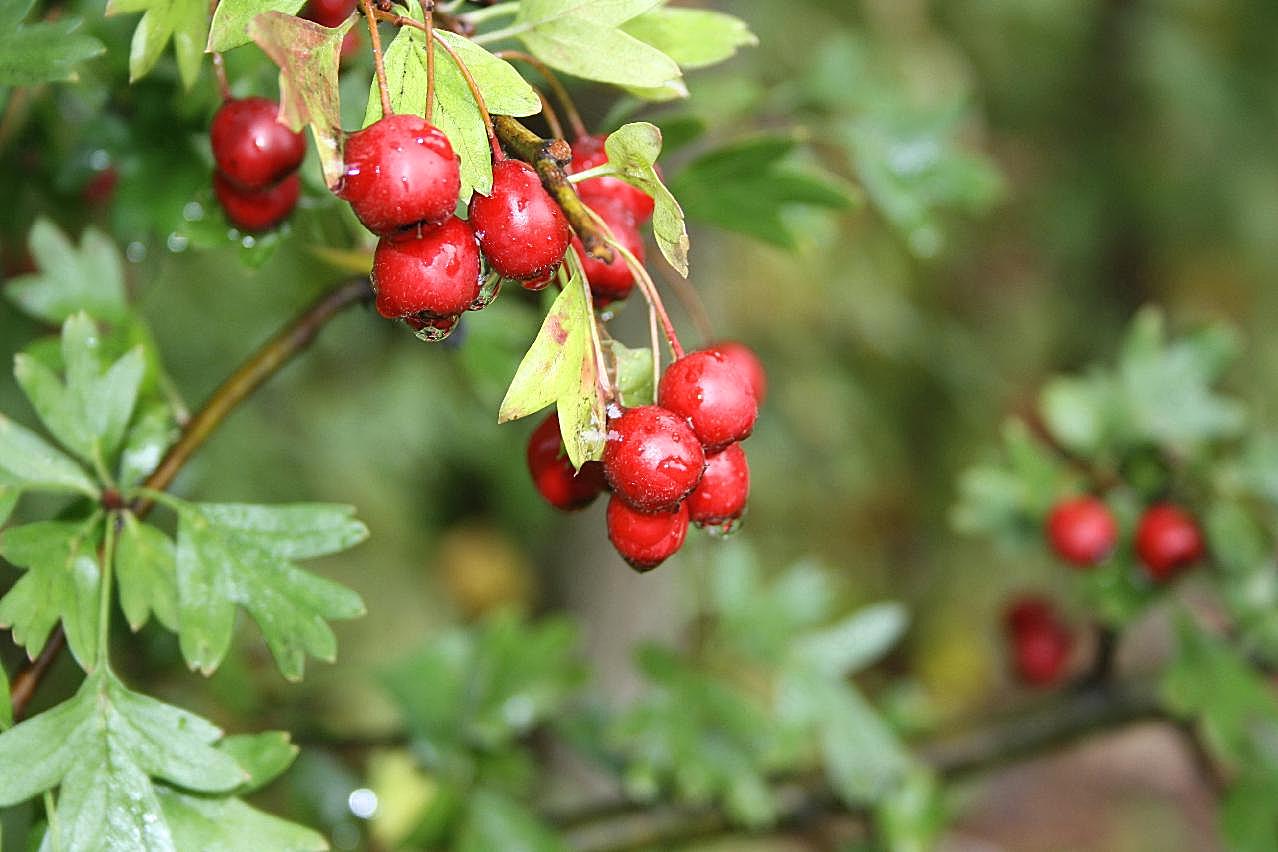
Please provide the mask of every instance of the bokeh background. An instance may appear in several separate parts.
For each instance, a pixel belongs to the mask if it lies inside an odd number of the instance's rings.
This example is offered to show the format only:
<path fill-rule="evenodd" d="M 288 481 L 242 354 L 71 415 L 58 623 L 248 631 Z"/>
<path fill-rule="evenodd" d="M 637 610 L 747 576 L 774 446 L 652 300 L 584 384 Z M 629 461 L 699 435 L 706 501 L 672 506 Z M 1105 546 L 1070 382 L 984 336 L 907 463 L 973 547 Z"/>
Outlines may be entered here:
<path fill-rule="evenodd" d="M 679 193 L 681 168 L 709 149 L 764 132 L 797 141 L 785 167 L 825 176 L 858 199 L 844 212 L 795 203 L 766 228 L 771 243 L 715 225 L 713 209 L 692 224 L 692 298 L 659 277 L 689 344 L 704 339 L 692 300 L 703 302 L 715 337 L 748 341 L 768 367 L 772 391 L 748 447 L 755 484 L 742 541 L 776 569 L 810 556 L 826 564 L 849 603 L 899 599 L 911 609 L 911 630 L 884 668 L 882 701 L 932 728 L 962 725 L 1024 698 L 1008 679 L 997 623 L 1006 595 L 1026 587 L 1070 592 L 1044 553 L 1002 552 L 954 532 L 950 517 L 960 470 L 992 452 L 1003 417 L 1026 409 L 1046 375 L 1112 356 L 1121 330 L 1140 305 L 1163 305 L 1174 328 L 1222 318 L 1241 327 L 1248 355 L 1230 381 L 1262 420 L 1272 419 L 1278 344 L 1278 157 L 1278 6 L 1265 0 L 935 0 L 736 0 L 722 5 L 748 21 L 761 42 L 724 66 L 692 75 L 690 100 L 654 110 L 589 86 L 573 87 L 588 123 L 601 129 L 638 114 L 667 128 L 666 172 Z M 369 617 L 338 625 L 340 662 L 312 666 L 303 685 L 283 683 L 253 633 L 207 683 L 184 672 L 172 637 L 154 628 L 121 640 L 129 676 L 234 730 L 281 726 L 311 744 L 278 799 L 350 849 L 365 843 L 332 793 L 360 779 L 364 755 L 319 740 L 387 736 L 400 724 L 376 672 L 441 629 L 506 604 L 578 618 L 600 701 L 622 703 L 638 689 L 630 654 L 637 639 L 675 640 L 718 543 L 695 535 L 684 552 L 649 576 L 631 573 L 606 543 L 602 504 L 564 518 L 540 503 L 525 473 L 522 448 L 533 423 L 496 424 L 496 407 L 544 307 L 521 293 L 507 293 L 446 345 L 426 345 L 364 310 L 337 319 L 314 348 L 233 415 L 174 487 L 207 500 L 351 502 L 373 532 L 367 544 L 315 566 L 363 594 Z M 91 222 L 128 248 L 130 285 L 185 400 L 195 405 L 288 315 L 346 273 L 316 246 L 359 256 L 359 231 L 322 192 L 317 168 L 307 161 L 308 193 L 288 235 L 247 248 L 227 243 L 211 219 L 206 123 L 216 103 L 210 81 L 184 96 L 169 65 L 129 90 L 122 87 L 132 20 L 106 20 L 92 1 L 82 11 L 112 49 L 78 85 L 8 93 L 0 133 L 0 241 L 7 270 L 21 270 L 26 230 L 42 214 L 74 233 Z M 1180 740 L 1155 727 L 1141 727 L 965 784 L 948 849 L 1217 849 L 1209 796 Z M 248 48 L 228 57 L 237 90 L 273 92 L 274 72 Z M 0 361 L 48 330 L 0 305 Z M 1162 629 L 1155 616 L 1126 651 L 1130 667 L 1158 658 Z M 343 83 L 352 126 L 362 111 L 370 69 L 358 59 Z M 46 707 L 73 688 L 76 672 L 65 659 L 38 699 Z M 618 336 L 642 346 L 647 318 L 633 305 L 615 320 Z M 0 377 L 0 409 L 34 420 L 6 370 Z"/>

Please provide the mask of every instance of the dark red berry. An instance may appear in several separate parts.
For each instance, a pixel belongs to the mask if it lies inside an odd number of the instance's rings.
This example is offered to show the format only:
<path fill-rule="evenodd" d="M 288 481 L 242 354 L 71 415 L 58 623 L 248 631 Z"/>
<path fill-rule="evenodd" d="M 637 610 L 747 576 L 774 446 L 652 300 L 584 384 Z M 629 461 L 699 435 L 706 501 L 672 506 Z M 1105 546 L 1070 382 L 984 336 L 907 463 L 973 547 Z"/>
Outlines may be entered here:
<path fill-rule="evenodd" d="M 761 362 L 752 350 L 743 343 L 732 341 L 726 341 L 707 347 L 707 351 L 714 351 L 724 356 L 747 381 L 760 405 L 764 402 L 767 391 L 767 379 L 766 372 Z"/>
<path fill-rule="evenodd" d="M 213 186 L 215 194 L 231 224 L 243 231 L 255 233 L 268 230 L 283 221 L 294 209 L 300 193 L 300 180 L 296 174 L 292 174 L 279 183 L 264 190 L 245 190 L 234 185 L 219 172 L 213 174 Z"/>
<path fill-rule="evenodd" d="M 1189 564 L 1203 556 L 1204 544 L 1200 531 L 1193 517 L 1177 506 L 1165 503 L 1152 506 L 1146 510 L 1138 525 L 1135 542 L 1135 549 L 1150 576 L 1156 581 L 1164 581 Z"/>
<path fill-rule="evenodd" d="M 705 466 L 705 456 L 700 444 L 686 422 L 677 415 L 659 406 L 651 405 L 628 409 L 609 422 L 603 460 L 605 474 L 614 491 L 632 507 L 646 512 L 669 511 L 694 489 L 700 480 Z"/>
<path fill-rule="evenodd" d="M 747 381 L 725 357 L 714 351 L 704 350 L 686 355 L 670 365 L 660 380 L 658 399 L 660 405 L 686 418 L 700 442 L 710 453 L 747 437 L 751 434 L 758 412 L 758 403 Z"/>
<path fill-rule="evenodd" d="M 535 429 L 530 437 L 526 453 L 529 470 L 537 490 L 552 506 L 565 511 L 580 509 L 590 504 L 606 487 L 602 464 L 597 461 L 587 461 L 579 471 L 574 469 L 564 450 L 557 414 L 553 413 Z"/>
<path fill-rule="evenodd" d="M 470 218 L 490 267 L 506 278 L 520 280 L 536 278 L 561 261 L 570 242 L 571 232 L 564 213 L 544 189 L 536 172 L 524 162 L 508 159 L 494 164 L 492 192 L 488 197 L 477 193 L 470 205 Z"/>
<path fill-rule="evenodd" d="M 301 12 L 300 16 L 328 28 L 336 28 L 354 13 L 356 6 L 356 0 L 309 0 Z"/>
<path fill-rule="evenodd" d="M 1060 558 L 1079 568 L 1088 568 L 1100 563 L 1112 552 L 1118 538 L 1118 526 L 1112 514 L 1104 502 L 1090 495 L 1059 502 L 1049 513 L 1046 524 L 1047 536 L 1052 548 Z"/>
<path fill-rule="evenodd" d="M 372 277 L 377 296 L 376 305 L 380 315 L 389 318 L 402 318 L 410 315 L 425 314 L 431 317 L 453 317 L 462 313 L 473 303 L 480 290 L 480 266 L 478 246 L 469 224 L 455 217 L 434 228 L 381 237 L 375 250 Z"/>
<path fill-rule="evenodd" d="M 609 538 L 618 552 L 631 566 L 640 571 L 651 570 L 679 550 L 685 540 L 689 520 L 687 507 L 681 504 L 672 510 L 655 513 L 644 513 L 636 510 L 615 495 L 610 499 L 607 509 L 607 525 Z"/>
<path fill-rule="evenodd" d="M 732 444 L 719 452 L 707 456 L 705 469 L 701 481 L 687 499 L 690 520 L 700 526 L 721 526 L 739 518 L 745 509 L 749 492 L 749 469 L 745 453 L 739 444 Z"/>
<path fill-rule="evenodd" d="M 620 178 L 609 176 L 586 179 L 576 186 L 578 193 L 589 206 L 595 207 L 598 202 L 613 200 L 624 205 L 637 223 L 645 222 L 652 216 L 655 206 L 653 198 Z M 608 160 L 603 137 L 587 136 L 578 139 L 572 146 L 573 157 L 567 169 L 569 174 L 580 172 L 606 164 Z"/>
<path fill-rule="evenodd" d="M 1071 635 L 1064 626 L 1054 621 L 1037 623 L 1012 637 L 1015 672 L 1021 681 L 1028 685 L 1041 687 L 1050 685 L 1060 680 L 1069 658 L 1073 643 Z"/>
<path fill-rule="evenodd" d="M 574 234 L 572 238 L 572 245 L 582 263 L 596 307 L 602 307 L 611 302 L 624 300 L 634 287 L 635 281 L 632 271 L 624 258 L 614 250 L 614 259 L 608 264 L 587 255 L 579 238 Z M 619 205 L 612 203 L 595 207 L 596 211 L 610 227 L 614 236 L 642 265 L 646 259 L 643 240 L 630 215 Z"/>
<path fill-rule="evenodd" d="M 226 100 L 214 116 L 210 130 L 213 157 L 218 168 L 226 179 L 242 189 L 263 190 L 279 182 L 297 169 L 305 154 L 305 141 L 302 134 L 294 132 L 277 120 L 280 108 L 276 102 L 260 97 Z"/>
<path fill-rule="evenodd" d="M 445 134 L 418 115 L 398 114 L 385 117 L 347 138 L 344 154 L 345 172 L 337 194 L 349 202 L 360 221 L 373 232 L 383 235 L 420 224 L 436 224 L 454 214 L 460 190 L 459 163 Z"/>
<path fill-rule="evenodd" d="M 1037 596 L 1023 596 L 1013 601 L 1004 614 L 1004 626 L 1009 635 L 1014 636 L 1039 627 L 1044 624 L 1050 624 L 1056 622 L 1056 611 L 1052 602 L 1045 598 Z"/>
<path fill-rule="evenodd" d="M 107 166 L 106 168 L 96 172 L 86 183 L 81 191 L 81 197 L 88 204 L 95 206 L 103 206 L 110 202 L 114 194 L 119 178 L 119 174 L 113 166 Z"/>

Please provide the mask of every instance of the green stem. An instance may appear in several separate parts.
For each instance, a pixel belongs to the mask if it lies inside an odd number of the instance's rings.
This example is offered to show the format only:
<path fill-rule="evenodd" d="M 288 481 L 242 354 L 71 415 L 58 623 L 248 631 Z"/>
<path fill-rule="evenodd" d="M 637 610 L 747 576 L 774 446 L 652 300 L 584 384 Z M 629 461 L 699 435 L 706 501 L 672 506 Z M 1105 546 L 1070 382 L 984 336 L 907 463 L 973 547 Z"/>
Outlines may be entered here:
<path fill-rule="evenodd" d="M 107 512 L 104 542 L 101 552 L 100 590 L 98 637 L 98 668 L 109 668 L 109 654 L 108 649 L 112 591 L 113 564 L 115 550 L 117 527 L 121 519 L 118 511 Z"/>
<path fill-rule="evenodd" d="M 618 174 L 617 170 L 607 163 L 569 175 L 567 178 L 570 183 L 577 184 L 585 180 L 597 177 L 610 176 Z"/>
<path fill-rule="evenodd" d="M 519 2 L 507 2 L 460 14 L 458 17 L 475 27 L 492 19 L 513 15 L 517 13 L 519 6 Z"/>
<path fill-rule="evenodd" d="M 61 852 L 62 847 L 60 833 L 60 828 L 56 812 L 56 805 L 53 794 L 51 790 L 46 790 L 43 795 L 43 799 L 48 825 L 48 830 L 52 836 L 52 844 L 54 852 Z"/>

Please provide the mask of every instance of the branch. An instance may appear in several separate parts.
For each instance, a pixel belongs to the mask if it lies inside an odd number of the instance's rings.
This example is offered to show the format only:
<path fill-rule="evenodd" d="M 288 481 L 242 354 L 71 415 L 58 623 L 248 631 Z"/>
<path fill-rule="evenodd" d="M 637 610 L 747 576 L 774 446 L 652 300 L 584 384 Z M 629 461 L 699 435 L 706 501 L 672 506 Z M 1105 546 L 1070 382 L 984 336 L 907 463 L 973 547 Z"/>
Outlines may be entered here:
<path fill-rule="evenodd" d="M 571 160 L 572 154 L 568 143 L 561 139 L 543 139 L 511 116 L 493 116 L 495 130 L 499 139 L 512 154 L 533 166 L 541 178 L 543 185 L 563 210 L 590 257 L 606 262 L 612 262 L 615 254 L 567 177 L 564 168 Z"/>
<path fill-rule="evenodd" d="M 213 394 L 205 405 L 188 423 L 178 441 L 171 446 L 156 468 L 142 486 L 157 491 L 165 490 L 183 466 L 238 404 L 247 398 L 294 357 L 309 347 L 322 328 L 346 307 L 368 300 L 371 296 L 368 278 L 358 278 L 345 281 L 319 298 L 250 356 Z M 38 685 L 65 645 L 63 629 L 59 623 L 36 659 L 22 668 L 13 678 L 12 703 L 15 720 L 22 717 Z M 140 498 L 129 507 L 140 519 L 150 512 L 155 504 L 150 499 Z M 118 493 L 108 491 L 102 498 L 109 508 L 120 508 Z"/>

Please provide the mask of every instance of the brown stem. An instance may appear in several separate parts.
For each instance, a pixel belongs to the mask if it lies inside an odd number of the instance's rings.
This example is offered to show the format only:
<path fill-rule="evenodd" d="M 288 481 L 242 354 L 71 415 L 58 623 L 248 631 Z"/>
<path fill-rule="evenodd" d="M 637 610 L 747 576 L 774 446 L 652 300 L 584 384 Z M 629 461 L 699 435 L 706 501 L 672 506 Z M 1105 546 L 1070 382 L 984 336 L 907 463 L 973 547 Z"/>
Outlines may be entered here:
<path fill-rule="evenodd" d="M 225 68 L 225 64 L 222 54 L 215 51 L 212 55 L 212 63 L 214 68 L 215 76 L 220 96 L 223 101 L 229 100 L 231 96 L 230 88 Z"/>
<path fill-rule="evenodd" d="M 11 686 L 11 703 L 14 720 L 21 720 L 36 689 L 44 676 L 60 654 L 66 644 L 64 632 L 60 623 L 49 637 L 40 653 L 35 660 L 31 661 L 14 676 Z"/>
<path fill-rule="evenodd" d="M 543 77 L 563 109 L 577 140 L 590 135 L 572 98 L 555 73 L 544 63 L 536 57 L 526 52 L 515 50 L 504 50 L 496 53 L 499 58 L 520 61 L 530 65 Z"/>
<path fill-rule="evenodd" d="M 434 16 L 434 0 L 428 0 L 424 5 L 424 28 L 426 35 L 425 40 L 427 83 L 425 118 L 428 123 L 432 121 L 435 86 L 435 60 L 433 40 Z"/>
<path fill-rule="evenodd" d="M 383 116 L 388 116 L 392 114 L 391 102 L 383 58 L 380 35 L 377 25 L 378 16 L 369 0 L 360 0 L 360 5 L 366 20 L 370 35 L 376 75 L 381 103 Z"/>
<path fill-rule="evenodd" d="M 540 89 L 533 87 L 542 105 L 542 113 L 554 138 L 563 138 L 563 128 L 558 114 L 551 102 Z"/>
<path fill-rule="evenodd" d="M 604 262 L 613 262 L 615 255 L 605 236 L 567 178 L 564 168 L 571 160 L 572 153 L 568 144 L 562 139 L 543 139 L 514 118 L 507 116 L 497 116 L 494 120 L 495 131 L 502 143 L 514 156 L 534 166 L 547 190 L 563 210 L 588 255 Z"/>

